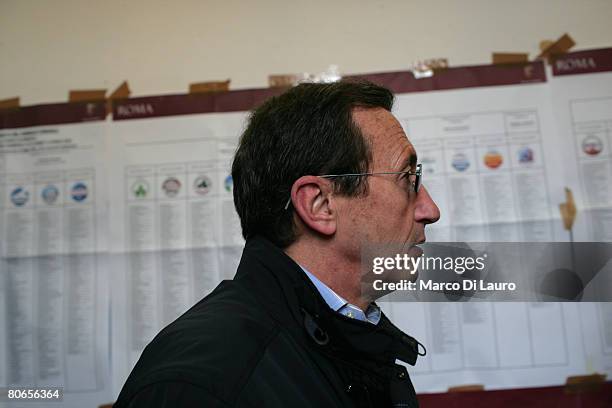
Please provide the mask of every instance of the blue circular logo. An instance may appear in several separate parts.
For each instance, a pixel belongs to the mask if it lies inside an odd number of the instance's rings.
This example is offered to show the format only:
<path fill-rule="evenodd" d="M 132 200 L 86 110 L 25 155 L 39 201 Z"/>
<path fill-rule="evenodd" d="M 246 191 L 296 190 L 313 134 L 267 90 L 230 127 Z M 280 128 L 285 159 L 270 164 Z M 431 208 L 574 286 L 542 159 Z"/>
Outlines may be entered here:
<path fill-rule="evenodd" d="M 24 188 L 20 186 L 19 186 L 12 191 L 10 195 L 11 202 L 16 206 L 19 207 L 24 206 L 27 202 L 29 198 L 29 192 Z"/>
<path fill-rule="evenodd" d="M 462 172 L 466 170 L 470 165 L 470 163 L 466 155 L 462 153 L 456 153 L 453 157 L 452 161 L 452 165 L 455 170 Z"/>
<path fill-rule="evenodd" d="M 78 182 L 73 185 L 73 186 L 71 190 L 71 195 L 72 199 L 76 202 L 82 202 L 87 198 L 88 194 L 88 190 L 87 186 L 83 183 L 82 182 Z"/>
<path fill-rule="evenodd" d="M 226 191 L 231 192 L 233 189 L 233 180 L 232 175 L 229 175 L 225 178 L 224 182 L 224 186 Z"/>
<path fill-rule="evenodd" d="M 532 149 L 528 147 L 524 147 L 518 150 L 518 161 L 521 163 L 528 163 L 533 162 L 534 158 L 534 153 Z"/>
<path fill-rule="evenodd" d="M 57 200 L 59 196 L 59 191 L 57 187 L 53 185 L 47 185 L 42 191 L 41 195 L 43 200 L 45 203 L 50 205 L 54 204 Z"/>

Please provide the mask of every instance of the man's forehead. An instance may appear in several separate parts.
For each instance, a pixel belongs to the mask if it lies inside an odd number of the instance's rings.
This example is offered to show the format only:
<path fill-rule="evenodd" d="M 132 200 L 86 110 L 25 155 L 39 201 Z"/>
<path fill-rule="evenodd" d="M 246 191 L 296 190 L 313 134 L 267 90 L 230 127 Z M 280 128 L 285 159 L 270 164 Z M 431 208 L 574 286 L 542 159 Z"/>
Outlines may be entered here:
<path fill-rule="evenodd" d="M 389 112 L 382 108 L 362 108 L 353 110 L 353 118 L 372 147 L 374 162 L 381 161 L 387 162 L 387 164 L 398 168 L 408 166 L 413 167 L 416 163 L 416 153 L 414 147 L 409 141 L 399 121 Z"/>
<path fill-rule="evenodd" d="M 358 108 L 353 111 L 353 119 L 360 128 L 364 135 L 369 138 L 372 143 L 381 139 L 386 142 L 392 141 L 394 138 L 398 141 L 407 138 L 400 123 L 390 112 L 382 108 Z"/>
<path fill-rule="evenodd" d="M 353 119 L 361 128 L 366 128 L 370 129 L 377 128 L 388 128 L 394 126 L 396 121 L 394 116 L 390 112 L 383 108 L 365 108 L 359 107 L 353 109 L 352 113 Z"/>

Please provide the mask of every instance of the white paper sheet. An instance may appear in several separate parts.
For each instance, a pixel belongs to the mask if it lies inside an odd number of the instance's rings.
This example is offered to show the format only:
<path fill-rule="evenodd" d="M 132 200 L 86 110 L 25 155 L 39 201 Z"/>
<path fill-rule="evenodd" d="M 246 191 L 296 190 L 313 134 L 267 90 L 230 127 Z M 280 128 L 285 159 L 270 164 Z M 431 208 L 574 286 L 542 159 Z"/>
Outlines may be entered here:
<path fill-rule="evenodd" d="M 112 247 L 116 286 L 113 291 L 113 372 L 114 390 L 117 395 L 145 346 L 161 328 L 170 323 L 203 297 L 223 279 L 230 279 L 234 275 L 244 242 L 233 204 L 230 165 L 244 121 L 245 113 L 194 115 L 115 122 L 111 141 L 114 166 L 111 172 L 111 183 L 119 187 L 111 190 L 112 226 Z"/>
<path fill-rule="evenodd" d="M 0 176 L 0 190 L 2 194 L 2 296 L 3 326 L 0 332 L 0 344 L 2 364 L 0 378 L 3 385 L 34 387 L 59 386 L 64 388 L 64 407 L 95 406 L 111 399 L 109 371 L 109 301 L 106 248 L 106 183 L 104 162 L 106 122 L 93 122 L 0 130 L 2 169 Z"/>
<path fill-rule="evenodd" d="M 602 67 L 609 67 L 612 60 L 612 49 L 604 49 L 570 54 L 558 60 L 555 67 L 560 76 L 550 75 L 550 92 L 557 125 L 558 138 L 563 147 L 557 151 L 565 165 L 565 178 L 571 181 L 571 187 L 575 195 L 578 212 L 574 228 L 574 238 L 578 241 L 612 242 L 612 70 L 602 71 Z M 612 303 L 585 303 L 578 305 L 581 337 L 588 372 L 612 373 Z"/>

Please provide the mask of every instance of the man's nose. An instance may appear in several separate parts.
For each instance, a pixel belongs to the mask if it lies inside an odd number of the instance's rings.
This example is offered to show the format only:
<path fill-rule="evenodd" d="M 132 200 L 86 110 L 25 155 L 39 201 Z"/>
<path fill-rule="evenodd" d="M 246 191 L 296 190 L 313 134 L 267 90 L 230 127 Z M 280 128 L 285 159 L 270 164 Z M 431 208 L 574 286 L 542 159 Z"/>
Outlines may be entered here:
<path fill-rule="evenodd" d="M 416 200 L 415 211 L 415 220 L 424 224 L 429 224 L 434 223 L 438 221 L 440 217 L 440 212 L 438 207 L 433 200 L 429 194 L 424 186 L 421 186 L 417 194 Z"/>

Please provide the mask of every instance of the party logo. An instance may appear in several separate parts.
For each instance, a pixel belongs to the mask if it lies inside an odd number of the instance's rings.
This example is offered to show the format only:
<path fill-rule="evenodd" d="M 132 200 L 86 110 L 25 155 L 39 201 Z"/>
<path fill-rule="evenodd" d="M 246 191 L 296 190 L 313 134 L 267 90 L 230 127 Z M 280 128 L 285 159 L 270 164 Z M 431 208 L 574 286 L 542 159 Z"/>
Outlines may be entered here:
<path fill-rule="evenodd" d="M 231 192 L 233 189 L 233 180 L 232 175 L 229 175 L 225 178 L 224 183 L 224 187 L 226 191 Z"/>
<path fill-rule="evenodd" d="M 86 185 L 82 182 L 78 182 L 73 185 L 73 186 L 71 190 L 71 195 L 72 199 L 76 202 L 82 202 L 87 199 L 88 193 L 88 189 Z"/>
<path fill-rule="evenodd" d="M 212 183 L 209 177 L 208 177 L 204 175 L 203 176 L 199 176 L 194 182 L 194 189 L 197 194 L 202 195 L 206 195 L 211 189 Z"/>
<path fill-rule="evenodd" d="M 181 188 L 181 183 L 178 179 L 173 177 L 168 177 L 162 184 L 162 188 L 165 193 L 167 197 L 171 198 L 177 196 Z"/>
<path fill-rule="evenodd" d="M 594 156 L 600 153 L 603 149 L 603 144 L 601 139 L 596 136 L 592 135 L 585 138 L 582 143 L 582 149 L 586 154 Z"/>
<path fill-rule="evenodd" d="M 150 186 L 149 185 L 146 181 L 142 180 L 138 180 L 132 185 L 131 190 L 135 198 L 140 199 L 145 199 L 148 195 L 150 190 Z"/>
<path fill-rule="evenodd" d="M 59 191 L 57 187 L 53 185 L 48 185 L 41 191 L 41 196 L 44 202 L 49 205 L 52 205 L 57 202 L 57 200 L 59 196 Z"/>
<path fill-rule="evenodd" d="M 29 192 L 24 188 L 20 186 L 21 187 L 17 187 L 11 192 L 10 197 L 11 201 L 15 206 L 19 207 L 24 206 L 27 202 L 29 198 Z"/>
<path fill-rule="evenodd" d="M 523 147 L 518 150 L 518 161 L 521 163 L 530 163 L 534 161 L 534 153 L 532 149 L 528 147 Z"/>
<path fill-rule="evenodd" d="M 503 162 L 503 156 L 498 152 L 494 150 L 491 150 L 485 154 L 483 161 L 486 166 L 492 169 L 495 169 L 499 167 Z"/>
<path fill-rule="evenodd" d="M 457 153 L 453 156 L 452 161 L 452 167 L 456 170 L 460 172 L 462 172 L 469 168 L 470 164 L 470 163 L 466 155 L 462 153 Z"/>

